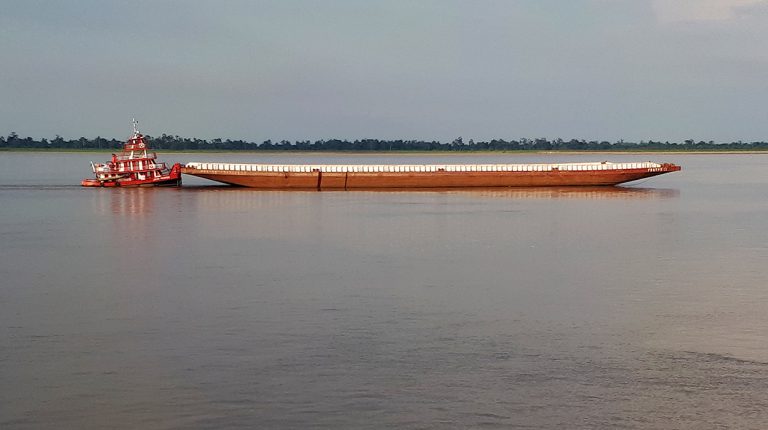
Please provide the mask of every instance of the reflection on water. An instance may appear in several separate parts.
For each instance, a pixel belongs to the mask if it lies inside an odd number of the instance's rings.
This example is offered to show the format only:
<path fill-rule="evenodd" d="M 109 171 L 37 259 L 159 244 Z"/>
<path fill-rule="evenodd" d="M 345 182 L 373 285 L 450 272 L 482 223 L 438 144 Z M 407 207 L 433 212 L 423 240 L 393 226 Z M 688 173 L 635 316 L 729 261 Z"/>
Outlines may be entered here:
<path fill-rule="evenodd" d="M 125 216 L 138 219 L 146 215 L 151 214 L 157 195 L 157 191 L 161 191 L 161 189 L 131 188 L 125 189 L 97 189 L 93 190 L 95 195 L 91 202 L 95 212 L 100 215 L 105 216 L 112 214 Z"/>
<path fill-rule="evenodd" d="M 552 187 L 530 188 L 478 188 L 438 190 L 434 189 L 343 191 L 294 191 L 256 190 L 247 188 L 226 186 L 193 186 L 183 188 L 183 193 L 193 193 L 199 209 L 219 210 L 225 212 L 236 210 L 257 209 L 266 205 L 273 205 L 288 201 L 300 201 L 310 205 L 324 197 L 331 200 L 337 198 L 343 199 L 354 198 L 353 196 L 344 197 L 345 194 L 351 194 L 360 198 L 360 200 L 411 197 L 417 198 L 421 197 L 431 200 L 445 196 L 459 198 L 490 198 L 512 200 L 562 199 L 587 200 L 648 200 L 677 198 L 680 194 L 679 189 L 612 187 Z M 144 204 L 137 200 L 135 204 Z"/>
<path fill-rule="evenodd" d="M 491 197 L 522 199 L 560 199 L 564 198 L 583 199 L 640 199 L 673 198 L 678 196 L 680 191 L 676 189 L 652 188 L 608 187 L 540 187 L 538 188 L 485 188 L 457 190 L 453 189 L 444 192 L 461 194 L 468 193 Z"/>
<path fill-rule="evenodd" d="M 177 189 L 167 188 L 118 188 L 116 189 L 97 189 L 89 190 L 95 194 L 91 201 L 95 213 L 102 215 L 113 214 L 118 215 L 124 218 L 140 218 L 143 216 L 151 215 L 155 209 L 155 205 L 166 205 L 173 202 L 171 193 Z"/>

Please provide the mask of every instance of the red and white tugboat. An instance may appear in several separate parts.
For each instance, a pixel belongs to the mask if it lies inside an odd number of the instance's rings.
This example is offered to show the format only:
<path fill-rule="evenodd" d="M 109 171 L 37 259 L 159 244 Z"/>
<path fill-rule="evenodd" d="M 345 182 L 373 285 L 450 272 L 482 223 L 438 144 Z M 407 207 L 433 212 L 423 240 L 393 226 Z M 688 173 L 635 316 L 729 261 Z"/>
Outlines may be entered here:
<path fill-rule="evenodd" d="M 112 154 L 112 160 L 103 164 L 95 164 L 91 161 L 92 169 L 97 177 L 81 180 L 81 185 L 87 187 L 121 187 L 152 186 L 180 186 L 182 181 L 181 176 L 181 167 L 178 162 L 169 169 L 165 163 L 156 162 L 157 153 L 148 151 L 148 146 L 144 136 L 138 130 L 138 123 L 134 118 L 133 123 L 134 134 L 125 144 L 120 154 Z"/>

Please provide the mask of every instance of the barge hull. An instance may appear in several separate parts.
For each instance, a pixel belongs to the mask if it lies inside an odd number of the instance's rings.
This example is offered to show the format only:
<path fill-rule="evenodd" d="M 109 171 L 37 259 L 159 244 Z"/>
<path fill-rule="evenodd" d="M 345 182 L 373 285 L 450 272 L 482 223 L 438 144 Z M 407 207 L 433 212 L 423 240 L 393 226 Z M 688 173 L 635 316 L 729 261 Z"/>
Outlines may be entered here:
<path fill-rule="evenodd" d="M 184 173 L 232 185 L 263 189 L 329 190 L 380 189 L 398 189 L 522 187 L 571 186 L 610 186 L 680 170 L 679 166 L 671 164 L 645 163 L 571 163 L 556 165 L 469 165 L 441 166 L 433 165 L 411 166 L 384 166 L 334 165 L 330 166 L 236 164 L 220 163 L 188 163 L 180 170 Z"/>

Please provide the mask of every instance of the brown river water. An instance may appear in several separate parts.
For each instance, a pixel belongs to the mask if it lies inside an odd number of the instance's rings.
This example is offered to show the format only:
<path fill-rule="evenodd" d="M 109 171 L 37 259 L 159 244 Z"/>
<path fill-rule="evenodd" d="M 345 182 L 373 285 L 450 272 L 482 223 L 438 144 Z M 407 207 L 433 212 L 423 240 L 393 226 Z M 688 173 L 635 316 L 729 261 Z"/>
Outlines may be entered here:
<path fill-rule="evenodd" d="M 683 170 L 624 187 L 383 192 L 282 192 L 223 187 L 189 176 L 181 189 L 83 189 L 77 184 L 90 174 L 89 160 L 104 161 L 106 154 L 0 153 L 0 429 L 344 428 L 659 429 L 768 429 L 768 155 L 488 154 L 468 155 L 166 154 L 163 161 L 374 163 L 632 161 L 676 162 Z"/>

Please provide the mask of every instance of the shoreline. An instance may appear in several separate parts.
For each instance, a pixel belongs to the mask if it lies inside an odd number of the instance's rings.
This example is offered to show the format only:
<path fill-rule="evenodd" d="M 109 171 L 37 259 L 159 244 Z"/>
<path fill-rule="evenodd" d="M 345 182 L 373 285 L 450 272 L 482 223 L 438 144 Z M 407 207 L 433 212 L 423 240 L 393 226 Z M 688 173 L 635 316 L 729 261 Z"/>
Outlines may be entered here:
<path fill-rule="evenodd" d="M 476 154 L 484 155 L 495 154 L 524 154 L 547 155 L 581 155 L 594 154 L 598 155 L 613 154 L 649 154 L 672 155 L 706 155 L 729 154 L 768 154 L 768 149 L 762 150 L 658 150 L 654 149 L 642 150 L 597 150 L 593 151 L 555 150 L 546 151 L 536 150 L 506 150 L 502 151 L 486 150 L 458 151 L 443 151 L 439 150 L 427 151 L 411 151 L 407 150 L 391 151 L 319 151 L 297 150 L 168 150 L 152 150 L 156 152 L 174 154 L 246 154 L 250 155 L 257 154 L 304 154 L 319 155 L 323 154 L 338 155 L 383 155 L 388 154 L 405 155 L 409 154 L 418 155 L 436 154 L 453 156 Z M 25 153 L 83 153 L 106 154 L 117 152 L 121 149 L 83 149 L 61 148 L 0 148 L 0 152 Z"/>

